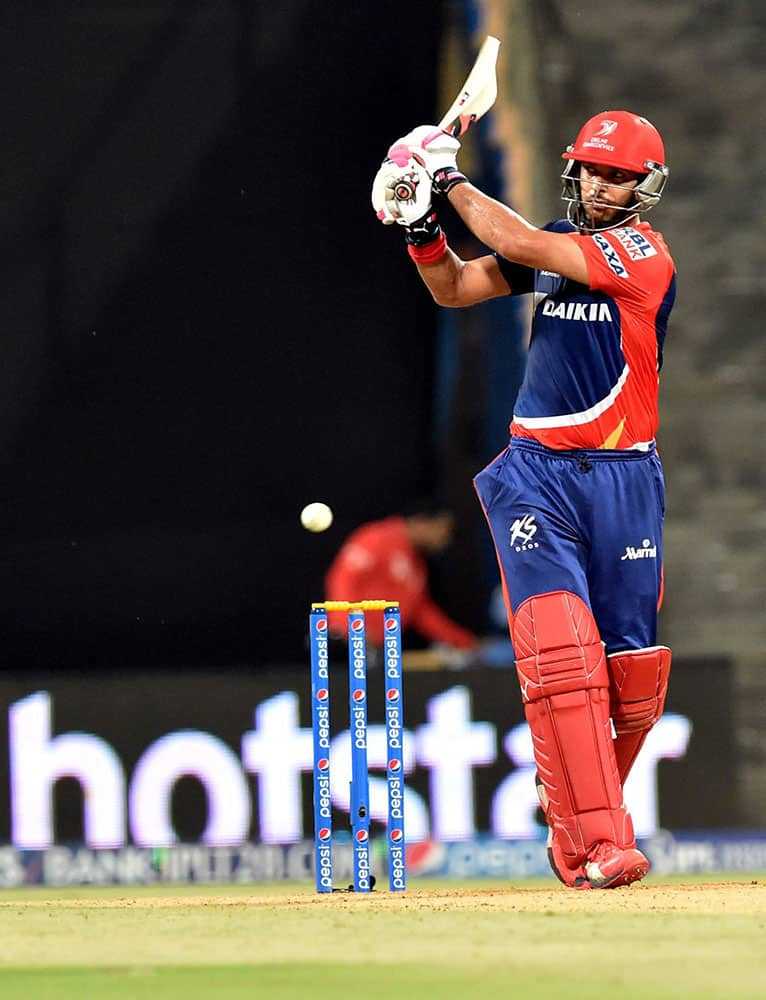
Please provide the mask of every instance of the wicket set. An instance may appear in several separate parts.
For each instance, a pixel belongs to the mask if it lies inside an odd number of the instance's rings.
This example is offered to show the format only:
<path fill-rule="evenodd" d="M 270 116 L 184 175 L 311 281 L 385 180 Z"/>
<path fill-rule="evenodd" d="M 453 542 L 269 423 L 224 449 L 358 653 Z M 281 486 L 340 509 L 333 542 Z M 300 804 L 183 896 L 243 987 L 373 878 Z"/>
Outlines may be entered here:
<path fill-rule="evenodd" d="M 348 612 L 348 664 L 351 764 L 350 804 L 353 862 L 353 892 L 370 892 L 375 881 L 371 871 L 369 784 L 367 745 L 367 653 L 365 612 L 375 610 L 384 612 L 384 674 L 388 812 L 387 846 L 390 891 L 406 890 L 404 822 L 403 712 L 401 619 L 398 601 L 366 600 L 360 602 L 330 601 L 312 604 L 309 623 L 311 667 L 313 750 L 314 848 L 317 892 L 333 892 L 333 832 L 330 772 L 330 672 L 328 636 L 328 612 L 343 611 Z"/>

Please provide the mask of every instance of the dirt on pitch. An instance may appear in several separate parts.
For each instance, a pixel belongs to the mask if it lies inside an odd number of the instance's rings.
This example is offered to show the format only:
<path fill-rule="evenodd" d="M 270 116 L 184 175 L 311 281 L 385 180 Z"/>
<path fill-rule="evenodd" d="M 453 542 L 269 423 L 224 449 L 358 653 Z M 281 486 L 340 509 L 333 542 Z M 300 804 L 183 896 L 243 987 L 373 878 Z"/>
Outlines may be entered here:
<path fill-rule="evenodd" d="M 696 884 L 637 884 L 615 890 L 581 891 L 555 887 L 551 889 L 498 888 L 476 889 L 416 889 L 394 894 L 386 891 L 361 894 L 338 892 L 329 895 L 307 894 L 217 894 L 170 896 L 152 896 L 54 900 L 41 898 L 25 905 L 54 907 L 58 905 L 96 909 L 116 908 L 173 909 L 181 907 L 293 910 L 323 907 L 343 911 L 360 909 L 399 911 L 487 911 L 565 913 L 642 912 L 716 914 L 766 914 L 766 879 L 747 882 L 711 882 Z"/>

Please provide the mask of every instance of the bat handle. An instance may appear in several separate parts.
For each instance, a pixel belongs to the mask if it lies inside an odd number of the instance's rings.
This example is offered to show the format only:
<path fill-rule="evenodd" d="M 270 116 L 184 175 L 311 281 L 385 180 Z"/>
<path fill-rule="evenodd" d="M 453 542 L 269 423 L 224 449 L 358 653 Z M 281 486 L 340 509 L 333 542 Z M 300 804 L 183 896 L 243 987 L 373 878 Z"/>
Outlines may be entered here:
<path fill-rule="evenodd" d="M 441 129 L 456 138 L 464 134 L 468 129 L 477 119 L 475 114 L 461 115 Z"/>

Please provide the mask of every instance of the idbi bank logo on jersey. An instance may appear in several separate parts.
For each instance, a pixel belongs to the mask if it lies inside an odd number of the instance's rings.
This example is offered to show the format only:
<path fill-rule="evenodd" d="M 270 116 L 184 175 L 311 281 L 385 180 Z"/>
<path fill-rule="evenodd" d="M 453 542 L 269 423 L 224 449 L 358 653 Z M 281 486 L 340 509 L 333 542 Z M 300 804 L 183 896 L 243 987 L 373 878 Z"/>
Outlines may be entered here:
<path fill-rule="evenodd" d="M 621 557 L 620 561 L 643 559 L 657 559 L 657 549 L 656 545 L 651 545 L 650 539 L 643 539 L 641 547 L 637 548 L 630 545 L 626 546 L 625 552 Z"/>
<path fill-rule="evenodd" d="M 657 251 L 647 238 L 636 230 L 630 227 L 615 230 L 615 235 L 621 244 L 626 250 L 630 259 L 634 261 L 646 259 L 652 256 L 656 255 Z"/>

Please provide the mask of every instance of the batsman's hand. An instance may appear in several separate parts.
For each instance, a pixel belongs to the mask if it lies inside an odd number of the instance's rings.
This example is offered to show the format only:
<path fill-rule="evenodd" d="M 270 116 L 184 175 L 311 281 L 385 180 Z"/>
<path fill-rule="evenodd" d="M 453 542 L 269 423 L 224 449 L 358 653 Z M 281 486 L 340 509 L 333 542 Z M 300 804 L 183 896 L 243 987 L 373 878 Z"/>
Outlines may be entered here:
<path fill-rule="evenodd" d="M 407 159 L 399 163 L 389 158 L 384 160 L 373 181 L 371 198 L 373 207 L 379 220 L 385 225 L 395 223 L 408 227 L 418 222 L 430 213 L 431 205 L 431 179 L 422 166 L 409 156 Z"/>
<path fill-rule="evenodd" d="M 422 165 L 432 182 L 434 190 L 438 193 L 444 195 L 456 184 L 467 180 L 457 168 L 456 157 L 461 144 L 452 134 L 442 131 L 437 125 L 421 125 L 396 141 L 388 151 L 388 158 L 397 163 L 407 157 Z"/>

